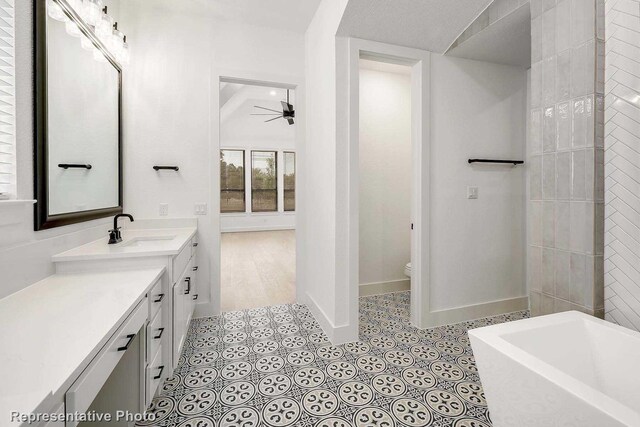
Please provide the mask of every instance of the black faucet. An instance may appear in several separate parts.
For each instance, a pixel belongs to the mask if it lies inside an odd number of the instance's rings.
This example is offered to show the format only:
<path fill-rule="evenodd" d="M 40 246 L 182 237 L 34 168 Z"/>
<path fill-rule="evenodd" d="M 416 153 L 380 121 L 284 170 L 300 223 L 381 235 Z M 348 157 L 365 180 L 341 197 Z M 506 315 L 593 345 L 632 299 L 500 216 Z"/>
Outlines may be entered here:
<path fill-rule="evenodd" d="M 120 217 L 127 217 L 132 223 L 134 220 L 133 216 L 129 214 L 117 214 L 114 218 L 114 226 L 112 230 L 109 230 L 109 240 L 108 244 L 114 244 L 118 243 L 122 241 L 122 235 L 121 237 L 120 227 L 118 227 L 117 222 Z"/>

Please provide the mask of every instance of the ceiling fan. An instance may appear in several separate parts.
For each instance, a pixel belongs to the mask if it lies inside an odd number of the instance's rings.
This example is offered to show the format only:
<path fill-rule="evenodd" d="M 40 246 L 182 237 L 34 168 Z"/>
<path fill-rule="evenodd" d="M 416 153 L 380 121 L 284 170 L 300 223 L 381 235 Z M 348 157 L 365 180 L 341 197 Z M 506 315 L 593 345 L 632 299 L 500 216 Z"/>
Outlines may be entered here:
<path fill-rule="evenodd" d="M 287 120 L 290 126 L 294 124 L 295 112 L 293 105 L 289 103 L 289 91 L 287 88 L 287 98 L 286 102 L 281 100 L 282 108 L 282 112 L 274 109 L 259 106 L 255 105 L 254 107 L 262 110 L 270 111 L 270 113 L 253 113 L 250 115 L 271 116 L 276 116 L 265 121 L 265 123 L 273 121 L 281 118 Z"/>

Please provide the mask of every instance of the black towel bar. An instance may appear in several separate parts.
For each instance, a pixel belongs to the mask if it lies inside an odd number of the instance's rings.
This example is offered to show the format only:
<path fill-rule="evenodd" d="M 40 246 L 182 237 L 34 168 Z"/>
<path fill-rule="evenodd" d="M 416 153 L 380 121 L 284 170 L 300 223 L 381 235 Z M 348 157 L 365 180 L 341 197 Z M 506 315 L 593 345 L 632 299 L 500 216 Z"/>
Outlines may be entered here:
<path fill-rule="evenodd" d="M 491 163 L 504 164 L 508 164 L 519 165 L 524 164 L 524 161 L 520 160 L 511 160 L 491 159 L 469 159 L 468 162 L 469 164 L 476 163 Z"/>
<path fill-rule="evenodd" d="M 58 164 L 58 167 L 65 169 L 65 170 L 71 168 L 80 168 L 89 170 L 92 169 L 92 165 L 90 164 L 68 164 L 64 163 L 62 164 Z"/>
<path fill-rule="evenodd" d="M 179 171 L 179 167 L 177 166 L 153 166 L 153 168 L 155 171 L 164 170 L 168 170 Z"/>

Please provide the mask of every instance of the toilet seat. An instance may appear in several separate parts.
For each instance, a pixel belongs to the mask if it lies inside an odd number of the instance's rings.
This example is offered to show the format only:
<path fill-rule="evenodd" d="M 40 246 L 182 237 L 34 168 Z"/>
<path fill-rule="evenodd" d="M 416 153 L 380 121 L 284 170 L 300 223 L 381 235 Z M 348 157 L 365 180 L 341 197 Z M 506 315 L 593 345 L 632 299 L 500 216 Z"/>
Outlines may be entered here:
<path fill-rule="evenodd" d="M 405 276 L 411 278 L 411 272 L 412 268 L 411 266 L 411 262 L 410 262 L 405 265 L 404 272 Z"/>

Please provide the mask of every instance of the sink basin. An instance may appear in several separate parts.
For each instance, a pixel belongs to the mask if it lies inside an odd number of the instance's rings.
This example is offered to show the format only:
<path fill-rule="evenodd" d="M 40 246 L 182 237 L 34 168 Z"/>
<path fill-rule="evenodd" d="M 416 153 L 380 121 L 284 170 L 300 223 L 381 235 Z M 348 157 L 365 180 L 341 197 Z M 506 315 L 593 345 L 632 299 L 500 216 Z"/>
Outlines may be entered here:
<path fill-rule="evenodd" d="M 147 236 L 145 237 L 137 237 L 123 243 L 120 247 L 150 247 L 157 246 L 167 241 L 173 240 L 177 236 Z"/>

